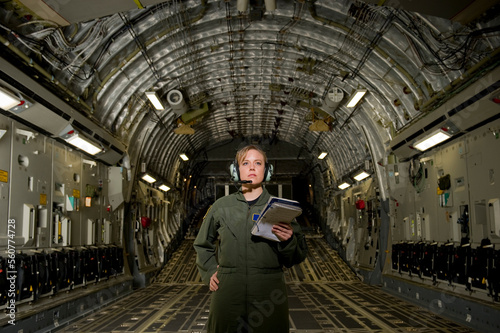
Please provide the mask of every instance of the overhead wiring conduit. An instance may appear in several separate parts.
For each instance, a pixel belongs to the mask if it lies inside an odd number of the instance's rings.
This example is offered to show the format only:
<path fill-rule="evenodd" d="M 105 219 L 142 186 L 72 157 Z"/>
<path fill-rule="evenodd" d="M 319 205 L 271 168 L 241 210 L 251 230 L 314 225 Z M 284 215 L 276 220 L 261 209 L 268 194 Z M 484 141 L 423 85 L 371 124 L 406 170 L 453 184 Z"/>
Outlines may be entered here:
<path fill-rule="evenodd" d="M 487 66 L 490 69 L 498 64 L 499 61 L 500 49 L 494 50 L 483 59 L 470 68 L 462 75 L 437 93 L 424 102 L 423 101 L 424 94 L 420 87 L 410 74 L 384 51 L 379 46 L 374 46 L 374 50 L 384 59 L 389 59 L 389 62 L 401 73 L 405 76 L 417 92 L 418 101 L 416 106 L 420 108 L 421 116 L 414 119 L 395 133 L 399 134 L 404 130 L 408 128 L 426 114 L 436 109 L 441 104 L 453 96 L 449 96 L 449 91 L 457 88 L 461 85 L 465 85 L 464 87 L 472 83 L 473 82 L 466 82 L 474 78 L 485 72 Z M 318 16 L 315 9 L 314 3 L 311 2 L 309 6 L 311 16 L 316 20 L 345 31 L 347 33 L 351 30 L 347 27 L 325 18 Z M 369 41 L 361 39 L 363 43 L 367 44 Z"/>
<path fill-rule="evenodd" d="M 500 48 L 498 48 L 479 62 L 470 68 L 462 75 L 453 81 L 433 96 L 422 105 L 421 116 L 415 118 L 409 123 L 397 131 L 396 135 L 400 134 L 429 113 L 437 109 L 441 105 L 471 84 L 483 74 L 498 66 L 500 62 Z M 450 94 L 450 90 L 454 92 L 454 94 Z"/>
<path fill-rule="evenodd" d="M 422 101 L 425 95 L 418 84 L 408 72 L 390 56 L 382 49 L 378 45 L 373 45 L 373 51 L 378 54 L 383 59 L 385 59 L 399 71 L 411 85 L 415 89 L 417 98 L 418 100 L 418 104 L 422 103 Z M 313 18 L 325 24 L 335 27 L 344 31 L 348 34 L 350 32 L 350 28 L 325 18 L 318 16 L 313 1 L 309 5 L 310 14 Z M 360 42 L 366 45 L 370 45 L 370 41 L 367 40 L 359 35 Z"/>
<path fill-rule="evenodd" d="M 137 47 L 134 51 L 129 54 L 125 59 L 121 61 L 120 66 L 115 67 L 112 71 L 107 74 L 105 78 L 103 78 L 100 84 L 96 89 L 93 96 L 93 106 L 97 105 L 98 94 L 99 95 L 101 91 L 110 79 L 118 72 L 122 70 L 122 68 L 140 52 L 141 52 L 141 48 Z M 178 25 L 169 27 L 147 41 L 143 43 L 145 50 L 152 44 L 159 41 L 159 40 L 173 31 L 181 27 L 179 23 Z M 207 8 L 207 0 L 201 0 L 201 9 L 197 16 L 193 18 L 189 21 L 189 24 L 193 24 L 203 18 L 206 12 Z"/>
<path fill-rule="evenodd" d="M 160 81 L 160 76 L 157 71 L 152 60 L 148 54 L 147 52 L 147 48 L 142 43 L 139 37 L 136 33 L 131 22 L 130 22 L 126 16 L 121 13 L 119 13 L 119 15 L 122 20 L 124 24 L 127 28 L 133 39 L 137 45 L 139 50 L 143 56 L 152 72 L 158 81 L 159 79 Z"/>
<path fill-rule="evenodd" d="M 85 109 L 89 118 L 93 119 L 91 114 L 93 111 L 92 107 L 87 104 L 83 100 L 64 85 L 57 81 L 52 74 L 48 72 L 31 58 L 26 55 L 22 52 L 15 46 L 2 36 L 0 34 L 0 43 L 4 45 L 10 49 L 14 53 L 19 57 L 29 66 L 35 69 L 44 77 L 49 81 L 56 85 L 65 93 Z"/>
<path fill-rule="evenodd" d="M 383 177 L 381 169 L 377 162 L 381 158 L 384 156 L 375 156 L 375 150 L 373 146 L 373 138 L 369 137 L 369 132 L 366 127 L 366 125 L 361 125 L 361 128 L 368 146 L 372 160 L 373 167 L 376 173 L 377 178 L 381 197 L 384 202 L 387 197 L 387 190 L 385 186 L 387 182 Z"/>

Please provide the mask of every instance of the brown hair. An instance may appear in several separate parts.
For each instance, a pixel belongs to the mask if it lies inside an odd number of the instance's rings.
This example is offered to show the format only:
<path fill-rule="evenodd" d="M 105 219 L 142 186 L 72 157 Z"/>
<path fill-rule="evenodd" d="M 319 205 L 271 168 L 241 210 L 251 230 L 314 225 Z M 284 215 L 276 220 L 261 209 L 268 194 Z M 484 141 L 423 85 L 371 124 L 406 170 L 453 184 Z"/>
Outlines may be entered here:
<path fill-rule="evenodd" d="M 256 145 L 249 145 L 242 148 L 237 152 L 236 156 L 236 160 L 239 165 L 245 157 L 249 150 L 256 150 L 261 153 L 264 157 L 264 162 L 268 163 L 267 162 L 267 159 L 266 152 L 260 147 Z"/>

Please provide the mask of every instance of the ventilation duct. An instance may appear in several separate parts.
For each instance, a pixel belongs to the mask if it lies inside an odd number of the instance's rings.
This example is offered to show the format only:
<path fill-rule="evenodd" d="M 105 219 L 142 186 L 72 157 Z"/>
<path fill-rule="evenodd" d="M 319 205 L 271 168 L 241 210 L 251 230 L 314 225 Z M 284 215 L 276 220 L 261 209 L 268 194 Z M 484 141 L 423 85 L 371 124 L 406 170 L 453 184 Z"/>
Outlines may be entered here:
<path fill-rule="evenodd" d="M 167 100 L 173 111 L 173 112 L 179 116 L 187 112 L 188 108 L 185 102 L 184 98 L 182 94 L 179 90 L 174 89 L 170 91 L 167 95 Z"/>
<path fill-rule="evenodd" d="M 344 96 L 343 90 L 337 87 L 333 87 L 328 90 L 327 96 L 324 99 L 322 107 L 323 111 L 327 112 L 329 115 L 334 116 L 334 111 L 335 111 L 342 100 Z"/>

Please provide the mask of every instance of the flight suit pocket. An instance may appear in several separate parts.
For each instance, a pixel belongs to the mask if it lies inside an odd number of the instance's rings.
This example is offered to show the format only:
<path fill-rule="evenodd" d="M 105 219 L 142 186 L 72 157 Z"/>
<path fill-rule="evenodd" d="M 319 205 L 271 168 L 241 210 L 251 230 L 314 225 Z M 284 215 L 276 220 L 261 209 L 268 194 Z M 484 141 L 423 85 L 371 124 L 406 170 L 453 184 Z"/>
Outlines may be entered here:
<path fill-rule="evenodd" d="M 221 225 L 218 231 L 220 236 L 218 258 L 219 262 L 219 266 L 229 268 L 237 266 L 238 250 L 238 241 L 233 231 L 226 225 Z"/>
<path fill-rule="evenodd" d="M 270 244 L 271 241 L 264 240 L 256 238 L 249 246 L 249 251 L 252 255 L 248 258 L 249 266 L 257 268 L 272 269 L 281 267 L 279 259 L 278 252 L 276 249 L 276 244 Z"/>
<path fill-rule="evenodd" d="M 227 283 L 224 282 L 228 281 L 235 274 L 236 270 L 236 268 L 226 267 L 218 267 L 217 272 L 217 277 L 219 281 L 219 289 L 227 287 Z"/>

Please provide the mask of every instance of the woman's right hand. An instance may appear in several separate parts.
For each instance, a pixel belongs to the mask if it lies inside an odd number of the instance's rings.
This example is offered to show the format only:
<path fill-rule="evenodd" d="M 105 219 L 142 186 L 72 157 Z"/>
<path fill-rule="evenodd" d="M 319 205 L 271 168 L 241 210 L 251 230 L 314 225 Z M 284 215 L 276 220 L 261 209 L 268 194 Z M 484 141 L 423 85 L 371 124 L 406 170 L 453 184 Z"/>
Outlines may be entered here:
<path fill-rule="evenodd" d="M 210 291 L 216 291 L 218 289 L 218 285 L 219 281 L 217 277 L 217 271 L 211 276 L 210 280 L 210 284 L 209 285 Z"/>

